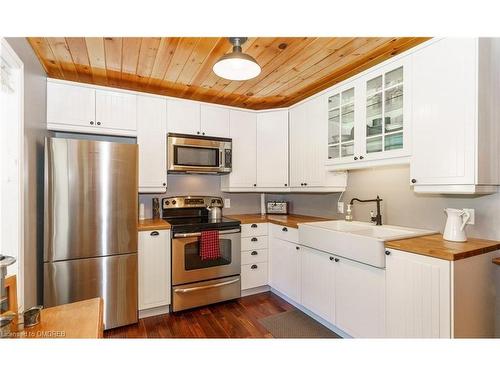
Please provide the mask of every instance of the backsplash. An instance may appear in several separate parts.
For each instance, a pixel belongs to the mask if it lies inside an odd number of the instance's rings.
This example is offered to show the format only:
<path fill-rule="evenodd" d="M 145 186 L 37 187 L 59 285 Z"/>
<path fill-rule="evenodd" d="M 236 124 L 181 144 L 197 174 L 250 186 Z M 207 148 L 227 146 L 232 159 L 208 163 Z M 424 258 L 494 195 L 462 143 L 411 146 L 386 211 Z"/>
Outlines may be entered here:
<path fill-rule="evenodd" d="M 354 197 L 362 199 L 371 199 L 379 195 L 383 200 L 381 204 L 383 223 L 388 224 L 443 231 L 446 219 L 444 208 L 475 208 L 475 224 L 466 226 L 468 236 L 496 240 L 500 239 L 500 195 L 496 194 L 473 196 L 461 195 L 415 194 L 410 184 L 410 174 L 408 165 L 394 166 L 350 171 L 347 190 L 342 197 L 342 202 L 347 203 Z M 151 218 L 151 198 L 156 197 L 161 198 L 174 195 L 213 195 L 231 199 L 231 208 L 224 208 L 224 214 L 260 213 L 260 193 L 224 193 L 220 191 L 220 176 L 184 175 L 170 175 L 168 179 L 168 191 L 165 195 L 149 194 L 140 194 L 139 201 L 145 204 L 145 216 Z M 266 200 L 288 200 L 291 204 L 291 213 L 323 217 L 334 219 L 342 219 L 345 215 L 337 213 L 337 203 L 340 193 L 318 194 L 294 194 L 266 194 Z M 353 220 L 370 221 L 370 210 L 375 210 L 375 203 L 356 203 L 353 207 Z"/>
<path fill-rule="evenodd" d="M 168 180 L 167 193 L 163 194 L 139 194 L 139 203 L 144 203 L 145 207 L 145 218 L 152 217 L 152 198 L 159 197 L 161 202 L 161 198 L 179 195 L 201 195 L 218 196 L 231 199 L 231 208 L 223 208 L 223 214 L 255 213 L 260 212 L 260 194 L 256 193 L 223 193 L 220 189 L 220 176 L 190 175 L 169 175 Z"/>

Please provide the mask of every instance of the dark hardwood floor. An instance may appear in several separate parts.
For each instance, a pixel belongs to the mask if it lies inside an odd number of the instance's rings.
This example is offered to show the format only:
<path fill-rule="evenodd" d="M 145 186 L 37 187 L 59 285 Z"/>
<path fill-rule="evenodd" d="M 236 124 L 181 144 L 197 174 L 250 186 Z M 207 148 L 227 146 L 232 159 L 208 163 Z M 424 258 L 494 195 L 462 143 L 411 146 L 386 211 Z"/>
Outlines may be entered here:
<path fill-rule="evenodd" d="M 105 331 L 104 336 L 108 338 L 270 338 L 274 337 L 258 321 L 258 319 L 296 309 L 295 307 L 270 292 L 265 292 L 231 301 L 177 313 L 161 315 L 142 319 L 136 324 Z"/>

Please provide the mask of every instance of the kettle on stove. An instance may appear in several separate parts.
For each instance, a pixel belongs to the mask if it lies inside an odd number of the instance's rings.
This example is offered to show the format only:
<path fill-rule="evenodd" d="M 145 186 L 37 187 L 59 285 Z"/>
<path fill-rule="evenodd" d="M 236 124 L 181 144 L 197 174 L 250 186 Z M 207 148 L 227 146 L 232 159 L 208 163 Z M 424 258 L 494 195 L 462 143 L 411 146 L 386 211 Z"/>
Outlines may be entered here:
<path fill-rule="evenodd" d="M 466 242 L 467 240 L 465 231 L 465 227 L 470 217 L 470 213 L 465 210 L 460 209 L 446 208 L 444 210 L 447 215 L 447 219 L 445 229 L 443 235 L 443 239 L 448 241 L 459 242 Z"/>

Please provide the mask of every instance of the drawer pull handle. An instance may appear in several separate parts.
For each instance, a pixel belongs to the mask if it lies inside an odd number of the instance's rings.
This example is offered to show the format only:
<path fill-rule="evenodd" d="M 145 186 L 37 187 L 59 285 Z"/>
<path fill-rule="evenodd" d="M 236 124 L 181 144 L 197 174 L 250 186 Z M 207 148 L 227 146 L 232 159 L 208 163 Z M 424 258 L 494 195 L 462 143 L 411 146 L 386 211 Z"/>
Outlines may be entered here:
<path fill-rule="evenodd" d="M 254 237 L 250 240 L 253 242 L 257 242 L 258 240 L 258 239 Z"/>
<path fill-rule="evenodd" d="M 390 255 L 392 253 L 388 250 L 386 250 L 385 253 L 386 255 Z"/>
<path fill-rule="evenodd" d="M 253 251 L 252 250 L 251 255 L 258 255 L 258 252 L 257 251 Z"/>
<path fill-rule="evenodd" d="M 283 227 L 282 230 L 283 232 L 287 232 L 289 230 L 285 227 Z"/>
<path fill-rule="evenodd" d="M 257 228 L 258 227 L 257 224 L 251 224 L 251 228 Z"/>
<path fill-rule="evenodd" d="M 154 231 L 149 234 L 152 236 L 158 236 L 159 234 L 159 232 L 158 231 Z"/>
<path fill-rule="evenodd" d="M 251 269 L 257 269 L 258 267 L 258 266 L 254 264 L 254 265 L 251 266 Z"/>

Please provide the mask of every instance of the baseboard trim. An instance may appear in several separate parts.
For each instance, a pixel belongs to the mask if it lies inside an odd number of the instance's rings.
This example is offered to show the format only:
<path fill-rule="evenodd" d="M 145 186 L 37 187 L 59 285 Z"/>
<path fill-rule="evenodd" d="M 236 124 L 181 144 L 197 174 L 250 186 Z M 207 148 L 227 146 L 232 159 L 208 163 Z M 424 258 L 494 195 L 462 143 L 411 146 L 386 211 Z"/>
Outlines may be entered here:
<path fill-rule="evenodd" d="M 242 290 L 241 293 L 241 297 L 243 297 L 256 294 L 270 291 L 271 288 L 267 285 L 262 286 L 258 287 Z"/>
<path fill-rule="evenodd" d="M 354 338 L 349 335 L 324 319 L 309 310 L 303 306 L 290 299 L 290 298 L 278 291 L 273 288 L 270 288 L 270 291 L 286 301 L 315 320 L 343 338 Z"/>
<path fill-rule="evenodd" d="M 154 316 L 166 314 L 170 312 L 169 309 L 170 305 L 165 305 L 167 306 L 161 306 L 153 308 L 142 310 L 140 310 L 138 314 L 140 319 L 146 318 Z"/>

